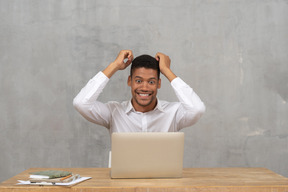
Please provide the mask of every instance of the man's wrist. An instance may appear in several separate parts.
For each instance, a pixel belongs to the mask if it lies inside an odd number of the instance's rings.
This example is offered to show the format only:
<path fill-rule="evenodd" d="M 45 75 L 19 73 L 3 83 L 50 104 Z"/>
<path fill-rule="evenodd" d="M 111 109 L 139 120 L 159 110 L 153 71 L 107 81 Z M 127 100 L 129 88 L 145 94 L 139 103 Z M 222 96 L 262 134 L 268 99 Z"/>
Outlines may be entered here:
<path fill-rule="evenodd" d="M 102 72 L 109 78 L 111 78 L 113 74 L 119 70 L 119 68 L 117 64 L 118 63 L 113 62 L 109 64 Z"/>
<path fill-rule="evenodd" d="M 162 69 L 161 72 L 170 82 L 177 77 L 172 71 L 170 68 L 165 68 L 167 69 Z"/>

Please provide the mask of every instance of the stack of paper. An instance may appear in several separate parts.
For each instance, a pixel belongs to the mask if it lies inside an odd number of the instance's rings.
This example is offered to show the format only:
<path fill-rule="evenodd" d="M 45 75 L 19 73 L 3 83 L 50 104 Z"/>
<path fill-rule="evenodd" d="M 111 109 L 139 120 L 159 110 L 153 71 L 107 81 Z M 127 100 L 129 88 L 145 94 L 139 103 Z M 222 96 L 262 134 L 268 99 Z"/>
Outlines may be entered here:
<path fill-rule="evenodd" d="M 17 180 L 21 183 L 17 183 L 19 184 L 41 185 L 73 185 L 83 181 L 92 178 L 90 177 L 82 177 L 78 174 L 74 174 L 70 172 L 65 171 L 53 170 L 47 170 L 43 171 L 35 172 L 31 173 L 31 174 L 28 181 L 25 181 Z"/>

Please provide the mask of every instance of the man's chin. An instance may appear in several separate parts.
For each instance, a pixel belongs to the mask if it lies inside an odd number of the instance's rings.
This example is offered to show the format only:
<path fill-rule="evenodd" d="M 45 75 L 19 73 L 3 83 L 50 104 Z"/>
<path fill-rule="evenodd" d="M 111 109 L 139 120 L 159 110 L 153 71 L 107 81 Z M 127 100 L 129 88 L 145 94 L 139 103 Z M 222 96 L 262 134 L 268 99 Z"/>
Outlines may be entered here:
<path fill-rule="evenodd" d="M 150 105 L 152 103 L 150 102 L 137 102 L 139 106 L 140 105 L 142 107 L 146 107 Z"/>
<path fill-rule="evenodd" d="M 136 102 L 139 106 L 143 107 L 147 107 L 147 106 L 151 105 L 152 101 L 150 100 L 136 100 Z"/>

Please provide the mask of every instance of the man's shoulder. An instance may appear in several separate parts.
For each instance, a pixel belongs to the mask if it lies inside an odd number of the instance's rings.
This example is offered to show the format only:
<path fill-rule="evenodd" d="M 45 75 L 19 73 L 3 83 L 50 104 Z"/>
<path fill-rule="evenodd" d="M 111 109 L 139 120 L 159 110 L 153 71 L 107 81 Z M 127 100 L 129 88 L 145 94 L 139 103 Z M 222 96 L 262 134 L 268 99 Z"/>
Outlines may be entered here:
<path fill-rule="evenodd" d="M 165 105 L 174 104 L 180 104 L 180 102 L 178 101 L 170 101 L 162 100 L 158 100 L 161 105 Z"/>
<path fill-rule="evenodd" d="M 163 109 L 169 107 L 175 106 L 179 106 L 181 103 L 177 101 L 173 102 L 171 102 L 164 100 L 158 100 L 160 105 Z"/>
<path fill-rule="evenodd" d="M 116 101 L 108 101 L 107 104 L 110 105 L 124 105 L 128 103 L 128 101 L 120 101 L 122 102 Z"/>
<path fill-rule="evenodd" d="M 116 101 L 110 101 L 106 103 L 108 104 L 107 105 L 111 108 L 121 108 L 126 109 L 129 105 L 129 101 L 120 101 L 122 102 Z"/>

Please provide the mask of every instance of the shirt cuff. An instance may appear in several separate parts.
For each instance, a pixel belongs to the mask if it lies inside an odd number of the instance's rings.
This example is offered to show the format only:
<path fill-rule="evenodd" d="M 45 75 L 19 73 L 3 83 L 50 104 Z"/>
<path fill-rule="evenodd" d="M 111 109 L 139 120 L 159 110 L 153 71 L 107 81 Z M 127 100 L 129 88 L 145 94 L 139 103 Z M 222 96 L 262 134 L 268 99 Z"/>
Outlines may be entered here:
<path fill-rule="evenodd" d="M 110 79 L 101 71 L 100 71 L 91 79 L 104 80 L 102 81 L 107 81 Z"/>
<path fill-rule="evenodd" d="M 180 87 L 185 86 L 186 88 L 187 84 L 179 77 L 177 77 L 171 81 L 172 88 L 173 87 Z"/>

